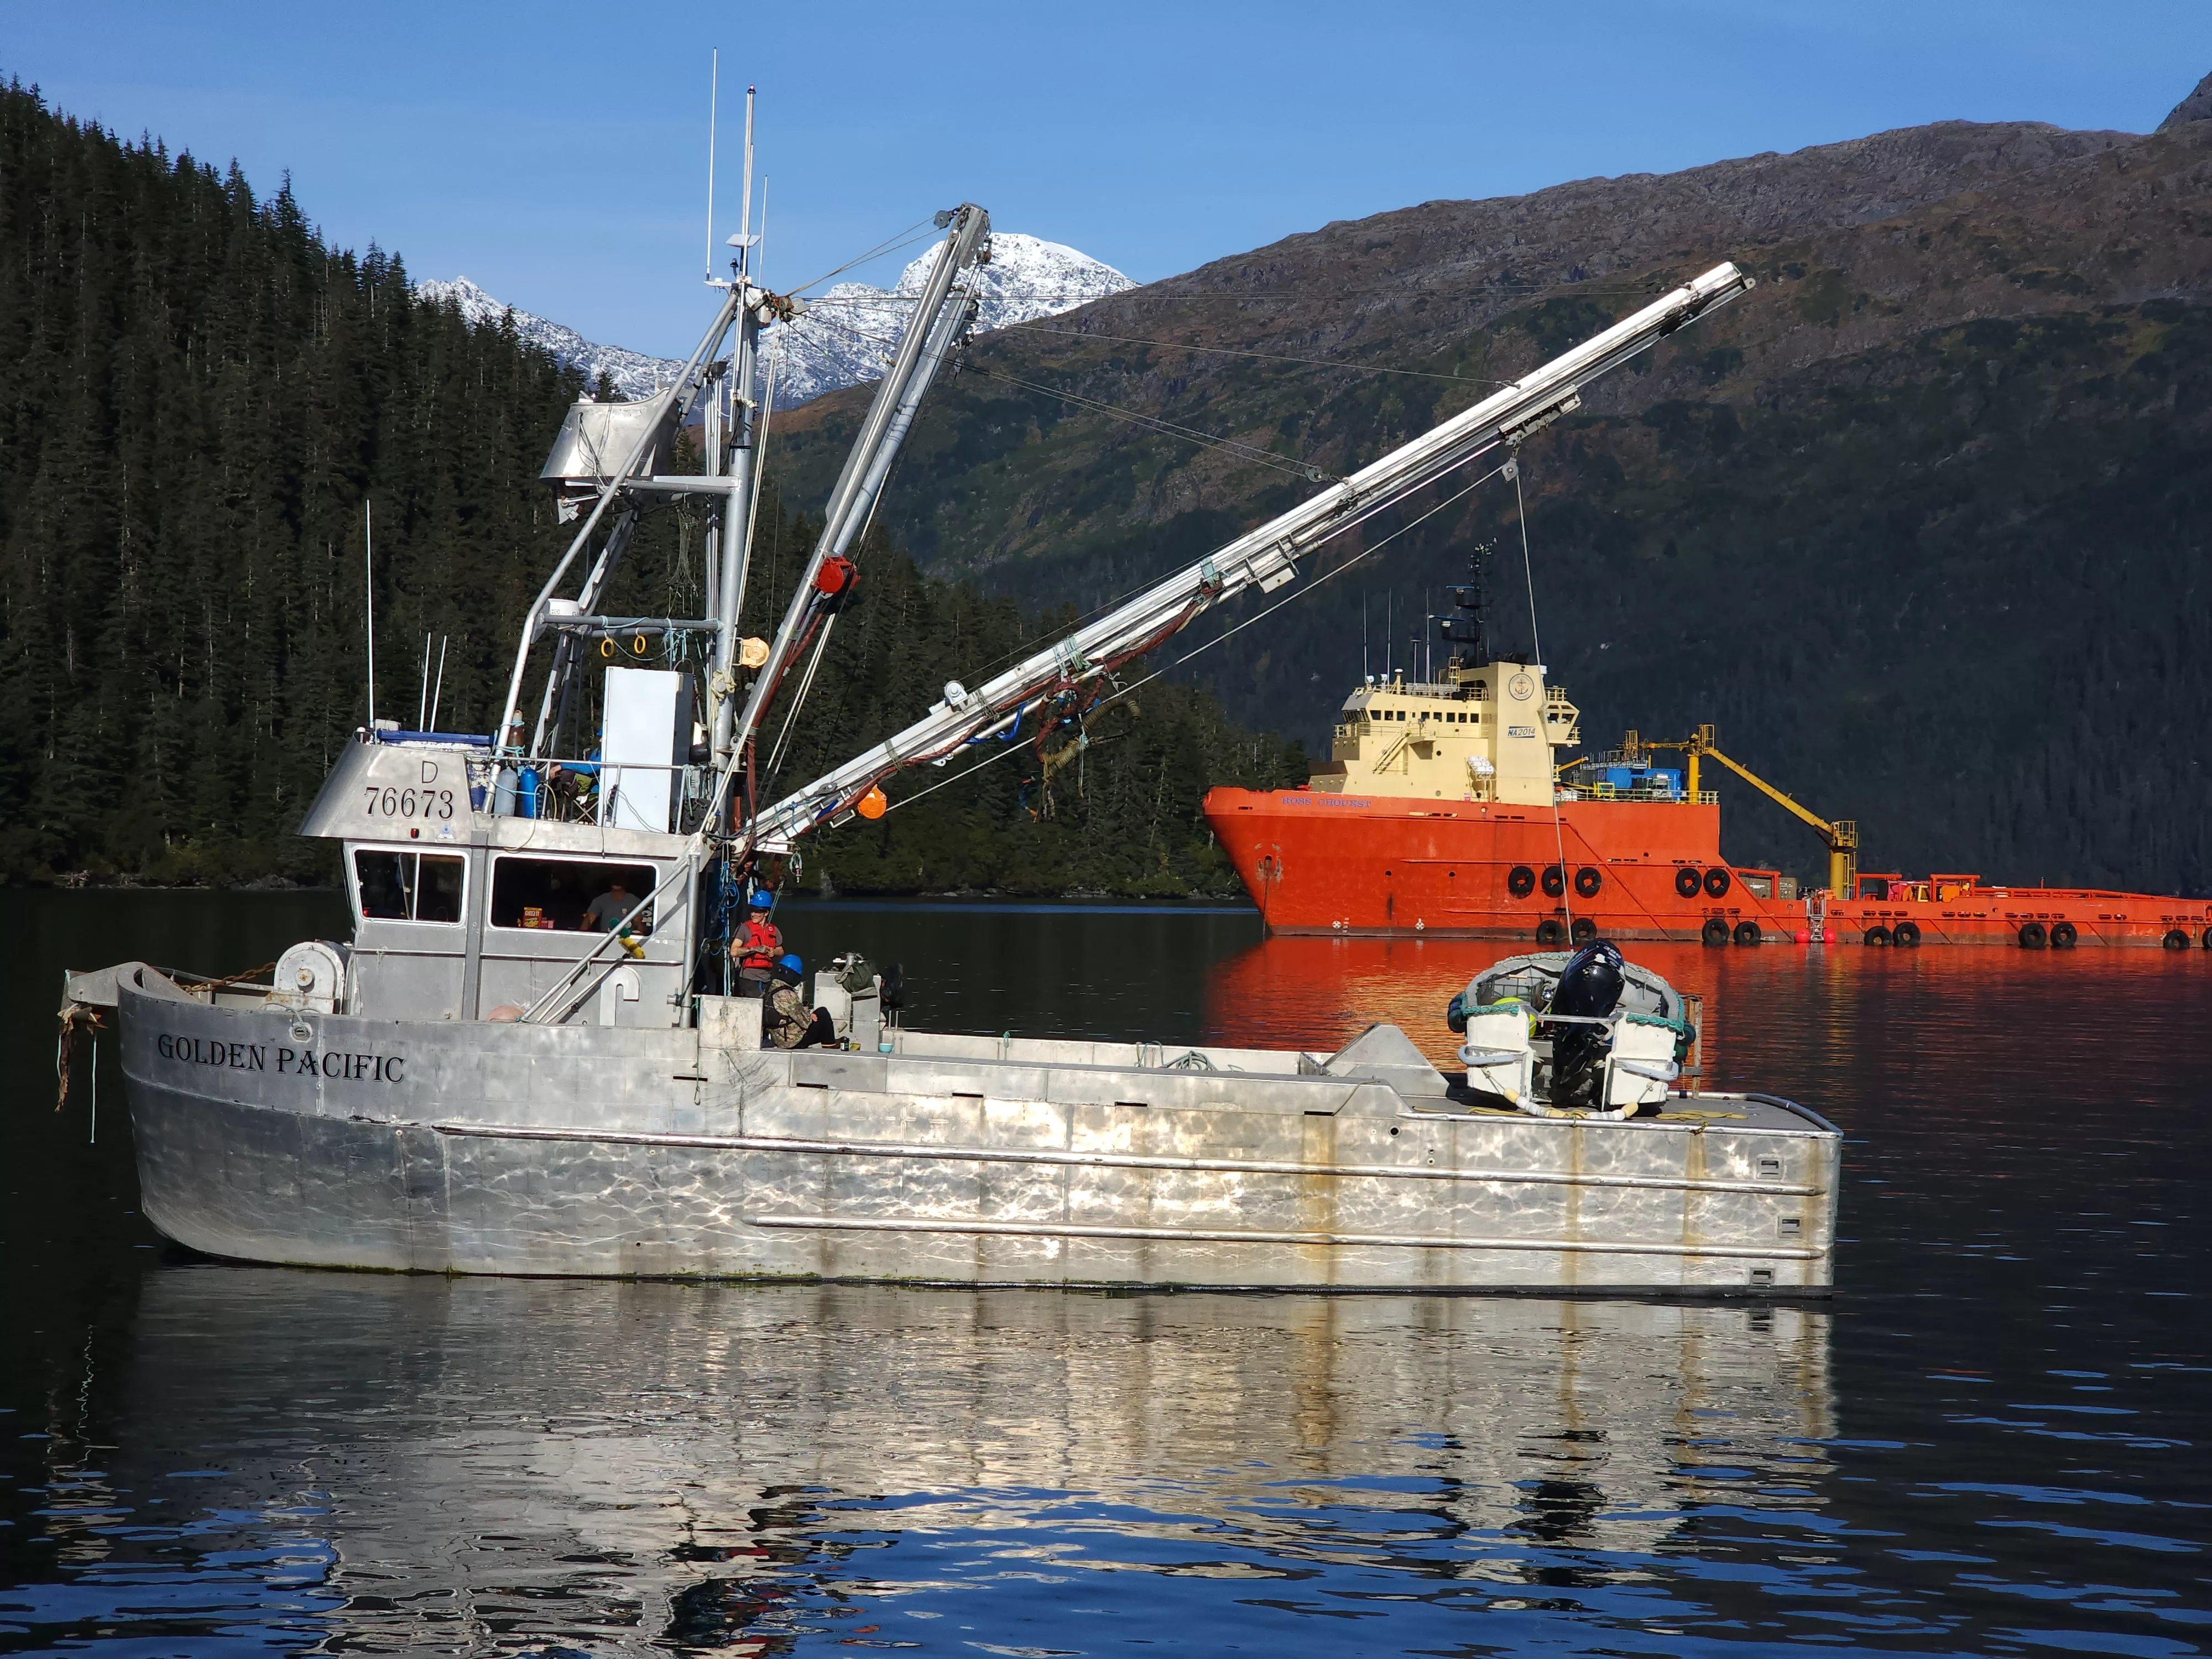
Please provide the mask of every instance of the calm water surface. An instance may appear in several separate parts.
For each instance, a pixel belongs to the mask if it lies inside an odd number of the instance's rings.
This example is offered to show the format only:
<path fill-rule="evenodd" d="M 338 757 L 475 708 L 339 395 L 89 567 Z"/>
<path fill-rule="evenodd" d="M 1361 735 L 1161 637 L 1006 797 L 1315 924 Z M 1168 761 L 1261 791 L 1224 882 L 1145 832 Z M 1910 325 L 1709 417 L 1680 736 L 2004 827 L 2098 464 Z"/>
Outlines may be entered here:
<path fill-rule="evenodd" d="M 1150 1296 L 430 1279 L 231 1267 L 168 1249 L 138 1217 L 119 1076 L 102 1054 L 96 1126 L 88 1091 L 53 1110 L 52 1020 L 60 968 L 131 957 L 230 972 L 343 921 L 327 896 L 29 894 L 1 978 L 13 1071 L 0 1133 L 5 1298 L 0 1325 L 0 1649 L 134 1655 L 372 1651 L 563 1654 L 889 1648 L 963 1656 L 1109 1653 L 1740 1655 L 1813 1645 L 1904 1654 L 2197 1654 L 2212 1644 L 2212 1343 L 2203 1194 L 2212 1139 L 2212 960 L 2205 953 L 1640 949 L 1638 957 L 1708 1000 L 1713 1082 L 1793 1094 L 1842 1123 L 1850 1138 L 1838 1299 L 1805 1310 L 1473 1298 Z M 915 906 L 791 908 L 786 932 L 811 960 L 848 946 L 906 964 L 920 1023 L 945 1028 L 1332 1046 L 1372 1018 L 1395 1019 L 1441 1058 L 1443 1002 L 1501 946 L 1260 939 L 1249 915 Z"/>

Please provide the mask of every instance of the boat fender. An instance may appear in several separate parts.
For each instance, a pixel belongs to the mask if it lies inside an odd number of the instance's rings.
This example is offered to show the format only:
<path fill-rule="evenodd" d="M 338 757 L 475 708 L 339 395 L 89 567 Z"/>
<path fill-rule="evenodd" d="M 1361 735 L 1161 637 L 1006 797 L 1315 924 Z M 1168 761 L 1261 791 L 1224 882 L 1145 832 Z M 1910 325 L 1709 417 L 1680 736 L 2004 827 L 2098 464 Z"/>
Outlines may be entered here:
<path fill-rule="evenodd" d="M 1878 925 L 1866 929 L 1862 941 L 1867 946 L 1887 946 L 1891 942 L 1891 934 L 1887 927 Z"/>
<path fill-rule="evenodd" d="M 1747 919 L 1738 923 L 1734 931 L 1734 943 L 1738 946 L 1753 946 L 1762 943 L 1762 932 L 1758 923 Z"/>
<path fill-rule="evenodd" d="M 1516 866 L 1510 871 L 1507 879 L 1507 887 L 1510 894 L 1517 898 L 1525 898 L 1532 893 L 1536 884 L 1536 878 L 1533 870 L 1526 866 Z"/>
<path fill-rule="evenodd" d="M 1921 942 L 1921 931 L 1917 924 L 1908 921 L 1900 922 L 1895 927 L 1892 936 L 1893 944 L 1899 947 L 1908 948 L 1917 947 Z"/>
<path fill-rule="evenodd" d="M 1539 923 L 1535 932 L 1535 940 L 1540 945 L 1556 946 L 1563 941 L 1565 931 L 1557 918 L 1547 918 Z"/>
<path fill-rule="evenodd" d="M 2204 948 L 2209 951 L 2212 951 L 2212 927 L 2209 927 L 2204 930 L 2202 942 Z"/>
<path fill-rule="evenodd" d="M 1577 895 L 1584 898 L 1595 897 L 1600 891 L 1603 884 L 1602 874 L 1596 867 L 1584 866 L 1577 870 L 1574 880 L 1575 890 Z"/>
<path fill-rule="evenodd" d="M 1545 896 L 1556 898 L 1563 896 L 1566 886 L 1566 878 L 1562 866 L 1547 866 L 1542 875 L 1541 884 Z"/>
<path fill-rule="evenodd" d="M 2046 931 L 2041 923 L 2031 921 L 2021 925 L 2018 930 L 2018 945 L 2024 950 L 2039 950 L 2045 947 L 2047 941 Z"/>
<path fill-rule="evenodd" d="M 1677 870 L 1674 879 L 1674 884 L 1678 896 L 1686 898 L 1695 898 L 1702 890 L 1702 878 L 1699 872 L 1694 867 L 1684 866 Z"/>
<path fill-rule="evenodd" d="M 1597 938 L 1597 927 L 1595 922 L 1589 917 L 1576 917 L 1572 922 L 1570 930 L 1571 941 L 1577 947 L 1592 942 Z"/>
<path fill-rule="evenodd" d="M 2191 945 L 2188 936 L 2183 930 L 2176 928 L 2169 931 L 2165 936 L 2163 942 L 2165 948 L 2171 950 L 2187 950 Z"/>
<path fill-rule="evenodd" d="M 2071 923 L 2062 921 L 2053 925 L 2050 931 L 2050 943 L 2052 949 L 2069 949 L 2075 946 L 2078 939 L 2078 932 Z"/>
<path fill-rule="evenodd" d="M 1725 868 L 1718 866 L 1706 870 L 1701 884 L 1705 891 L 1711 898 L 1718 899 L 1728 894 L 1732 884 L 1731 873 Z"/>
<path fill-rule="evenodd" d="M 1723 946 L 1729 943 L 1729 933 L 1728 923 L 1716 917 L 1708 919 L 1703 926 L 1701 932 L 1701 943 L 1707 947 Z"/>

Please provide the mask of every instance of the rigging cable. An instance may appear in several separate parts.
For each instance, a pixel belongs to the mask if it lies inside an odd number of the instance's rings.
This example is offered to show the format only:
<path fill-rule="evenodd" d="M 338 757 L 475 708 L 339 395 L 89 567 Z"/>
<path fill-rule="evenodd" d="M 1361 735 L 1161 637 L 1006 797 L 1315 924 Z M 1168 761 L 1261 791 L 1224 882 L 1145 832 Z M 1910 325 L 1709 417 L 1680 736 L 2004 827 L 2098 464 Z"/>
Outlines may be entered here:
<path fill-rule="evenodd" d="M 1280 609 L 1319 590 L 1325 583 L 1372 556 L 1499 475 L 1502 466 L 1462 487 L 1414 520 L 1322 574 L 1305 587 L 1270 605 L 1167 665 L 1095 702 L 1085 710 L 1085 717 L 1117 702 Z M 966 768 L 887 806 L 886 812 L 896 811 L 1016 751 L 1011 743 Z M 1364 514 L 1330 532 L 1331 537 L 1364 521 Z"/>
<path fill-rule="evenodd" d="M 914 223 L 831 270 L 796 287 L 790 291 L 795 295 L 804 293 L 805 289 L 829 281 L 860 264 L 902 248 L 920 239 L 920 234 L 927 228 L 934 228 L 933 219 L 926 219 Z"/>
<path fill-rule="evenodd" d="M 1341 480 L 1322 469 L 1247 445 L 1191 428 L 1151 416 L 971 364 L 968 371 L 1117 418 L 1167 435 L 1180 437 L 1202 446 L 1235 452 L 1250 460 L 1312 483 L 1334 483 Z"/>
<path fill-rule="evenodd" d="M 1502 387 L 1513 383 L 1485 378 L 1348 362 L 1281 354 L 1199 345 L 1098 333 L 1085 330 L 1056 329 L 1030 323 L 1000 325 L 1003 331 L 1023 331 L 1084 340 L 1097 340 L 1152 346 L 1164 349 L 1329 368 L 1369 374 L 1391 374 Z"/>
<path fill-rule="evenodd" d="M 1532 651 L 1540 672 L 1545 667 L 1538 627 L 1529 542 L 1516 445 L 1514 457 L 1508 465 L 1516 492 L 1516 512 L 1523 551 L 1524 571 L 1531 620 Z M 1572 893 L 1565 863 L 1563 831 L 1559 807 L 1558 776 L 1550 765 L 1547 732 L 1546 773 L 1549 789 L 1558 869 L 1560 877 L 1562 906 L 1568 918 L 1567 944 L 1572 946 L 1574 918 L 1571 907 Z M 1545 721 L 1551 692 L 1547 681 L 1547 708 L 1539 710 L 1539 721 Z"/>

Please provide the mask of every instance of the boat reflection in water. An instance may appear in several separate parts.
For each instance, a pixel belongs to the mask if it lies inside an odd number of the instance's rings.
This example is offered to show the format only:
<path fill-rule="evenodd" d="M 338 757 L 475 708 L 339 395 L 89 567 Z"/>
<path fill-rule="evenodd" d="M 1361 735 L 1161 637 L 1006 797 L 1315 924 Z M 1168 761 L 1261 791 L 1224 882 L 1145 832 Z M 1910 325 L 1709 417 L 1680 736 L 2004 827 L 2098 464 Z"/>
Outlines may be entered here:
<path fill-rule="evenodd" d="M 234 1576 L 264 1557 L 294 1576 L 297 1628 L 349 1650 L 779 1647 L 813 1632 L 988 1644 L 1080 1615 L 1115 1619 L 1116 1640 L 1224 1611 L 1164 1580 L 1233 1577 L 1303 1581 L 1280 1593 L 1411 1601 L 1511 1596 L 1532 1585 L 1643 1583 L 1702 1504 L 1814 1510 L 1832 1426 L 1827 1316 L 1800 1309 L 1437 1297 L 1085 1297 L 1048 1292 L 921 1292 L 886 1288 L 406 1279 L 208 1267 L 158 1273 L 145 1286 L 115 1486 L 199 1504 Z M 135 1534 L 112 1522 L 71 1541 L 78 1571 L 128 1572 Z M 1297 1613 L 1272 1590 L 1256 1604 L 1261 1620 Z"/>

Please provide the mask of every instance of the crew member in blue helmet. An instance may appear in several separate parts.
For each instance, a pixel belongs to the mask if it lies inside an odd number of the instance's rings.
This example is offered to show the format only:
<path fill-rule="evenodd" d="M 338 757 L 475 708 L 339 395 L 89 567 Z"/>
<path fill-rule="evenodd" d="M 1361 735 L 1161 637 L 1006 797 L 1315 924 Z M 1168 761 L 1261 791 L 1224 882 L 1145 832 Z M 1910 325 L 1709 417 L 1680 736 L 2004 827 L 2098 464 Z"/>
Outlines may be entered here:
<path fill-rule="evenodd" d="M 763 1011 L 763 1039 L 768 1045 L 785 1049 L 827 1045 L 835 1040 L 834 1021 L 827 1010 L 809 1007 L 799 989 L 803 982 L 803 963 L 795 954 L 783 955 L 773 966 Z"/>
<path fill-rule="evenodd" d="M 774 965 L 783 951 L 780 932 L 769 920 L 774 896 L 765 889 L 754 889 L 748 896 L 746 919 L 733 931 L 730 944 L 730 954 L 738 960 L 739 995 L 757 998 L 766 994 Z"/>

